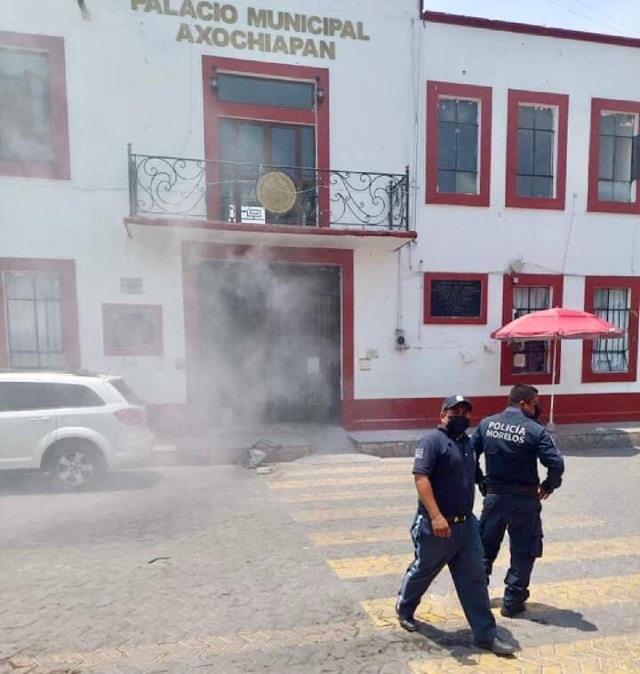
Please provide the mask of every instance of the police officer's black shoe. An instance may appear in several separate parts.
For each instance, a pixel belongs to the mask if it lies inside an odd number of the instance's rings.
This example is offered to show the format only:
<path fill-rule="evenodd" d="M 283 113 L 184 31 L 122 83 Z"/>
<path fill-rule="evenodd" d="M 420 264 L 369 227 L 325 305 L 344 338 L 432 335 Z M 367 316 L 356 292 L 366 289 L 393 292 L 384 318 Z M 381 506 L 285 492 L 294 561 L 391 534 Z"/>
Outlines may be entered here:
<path fill-rule="evenodd" d="M 397 618 L 400 626 L 404 629 L 409 632 L 414 632 L 419 630 L 419 624 L 415 620 L 413 616 L 410 617 L 401 615 L 402 614 L 397 613 Z"/>
<path fill-rule="evenodd" d="M 511 645 L 496 637 L 491 642 L 484 642 L 474 641 L 474 645 L 478 647 L 492 652 L 497 655 L 506 656 L 514 655 L 517 651 L 517 647 Z"/>
<path fill-rule="evenodd" d="M 521 605 L 511 608 L 507 608 L 503 606 L 500 610 L 500 614 L 504 617 L 511 618 L 526 611 L 526 605 Z"/>

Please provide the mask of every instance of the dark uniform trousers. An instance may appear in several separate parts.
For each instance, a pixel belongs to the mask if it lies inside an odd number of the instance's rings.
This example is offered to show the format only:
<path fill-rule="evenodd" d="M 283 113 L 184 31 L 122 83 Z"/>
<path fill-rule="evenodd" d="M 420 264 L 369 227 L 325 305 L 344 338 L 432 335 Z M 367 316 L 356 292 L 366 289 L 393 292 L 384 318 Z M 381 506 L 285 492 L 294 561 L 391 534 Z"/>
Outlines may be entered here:
<path fill-rule="evenodd" d="M 520 609 L 529 596 L 529 585 L 535 559 L 542 556 L 542 542 L 541 503 L 535 495 L 507 494 L 499 494 L 489 493 L 485 497 L 480 520 L 480 534 L 484 551 L 484 565 L 487 578 L 491 575 L 493 564 L 498 554 L 505 532 L 508 531 L 510 542 L 510 565 L 505 580 L 506 587 L 504 597 L 503 606 L 508 612 Z"/>
<path fill-rule="evenodd" d="M 398 615 L 412 617 L 423 595 L 444 566 L 448 565 L 461 605 L 477 641 L 485 643 L 491 642 L 496 637 L 496 623 L 491 611 L 482 562 L 482 548 L 478 530 L 478 520 L 472 514 L 463 522 L 450 524 L 452 534 L 450 538 L 439 538 L 434 535 L 428 518 L 418 513 L 410 530 L 415 549 L 415 559 L 408 568 L 401 586 L 396 607 Z"/>

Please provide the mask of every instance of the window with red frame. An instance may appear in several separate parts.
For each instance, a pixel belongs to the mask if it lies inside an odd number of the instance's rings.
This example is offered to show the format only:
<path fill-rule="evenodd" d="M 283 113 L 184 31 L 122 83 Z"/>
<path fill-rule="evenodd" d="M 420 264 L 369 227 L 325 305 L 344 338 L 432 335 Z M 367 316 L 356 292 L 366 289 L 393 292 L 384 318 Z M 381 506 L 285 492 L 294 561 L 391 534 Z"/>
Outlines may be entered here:
<path fill-rule="evenodd" d="M 428 203 L 436 203 L 475 206 L 488 206 L 490 193 L 491 113 L 492 88 L 441 82 L 427 82 L 427 182 L 426 199 Z"/>
<path fill-rule="evenodd" d="M 224 222 L 238 222 L 260 224 L 314 226 L 320 224 L 323 201 L 323 179 L 316 169 L 328 167 L 328 126 L 327 95 L 328 76 L 326 70 L 205 57 L 205 68 L 212 67 L 211 92 L 206 94 L 205 109 L 212 113 L 207 119 L 207 157 L 217 159 L 213 170 L 209 170 L 208 182 L 219 186 L 214 194 L 208 194 L 208 210 L 212 218 Z M 283 184 L 283 199 L 287 190 L 295 198 L 281 209 L 267 210 L 259 193 L 262 177 L 273 172 L 278 173 Z"/>
<path fill-rule="evenodd" d="M 80 367 L 78 324 L 75 279 L 75 263 L 71 260 L 57 260 L 10 258 L 0 258 L 0 333 L 4 336 L 0 343 L 0 368 L 23 369 L 72 369 Z"/>
<path fill-rule="evenodd" d="M 0 145 L 0 174 L 6 175 L 62 179 L 69 179 L 69 151 L 64 52 L 64 42 L 62 38 L 14 33 L 0 32 Z"/>
<path fill-rule="evenodd" d="M 565 209 L 568 112 L 568 96 L 556 94 L 510 90 L 508 108 L 506 205 L 510 207 Z"/>
<path fill-rule="evenodd" d="M 507 323 L 529 313 L 562 305 L 562 276 L 524 275 L 513 278 L 507 275 L 504 280 L 503 299 L 503 324 Z M 534 340 L 518 342 L 502 343 L 501 385 L 521 383 L 538 384 L 551 383 L 552 357 L 551 340 Z M 558 344 L 556 355 L 556 382 L 559 381 L 561 350 Z"/>
<path fill-rule="evenodd" d="M 587 277 L 585 284 L 585 310 L 591 312 L 623 330 L 625 334 L 622 338 L 585 341 L 583 348 L 583 382 L 607 381 L 635 381 L 637 369 L 638 319 L 637 309 L 640 298 L 640 280 L 636 278 L 616 277 Z"/>
<path fill-rule="evenodd" d="M 640 128 L 640 102 L 593 99 L 592 104 L 589 173 L 588 210 L 593 211 L 636 214 L 640 213 L 640 202 L 637 185 L 637 180 L 640 170 L 638 153 Z"/>

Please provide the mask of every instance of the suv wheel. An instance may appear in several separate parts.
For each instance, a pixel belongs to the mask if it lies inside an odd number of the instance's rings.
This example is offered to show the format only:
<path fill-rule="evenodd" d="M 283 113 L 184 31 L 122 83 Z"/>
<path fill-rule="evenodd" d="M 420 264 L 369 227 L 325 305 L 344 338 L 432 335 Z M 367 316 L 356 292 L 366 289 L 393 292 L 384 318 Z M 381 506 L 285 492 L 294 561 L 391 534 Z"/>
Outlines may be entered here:
<path fill-rule="evenodd" d="M 99 482 L 106 472 L 105 462 L 100 451 L 89 443 L 80 441 L 66 441 L 54 449 L 47 463 L 47 472 L 56 488 L 68 491 L 81 491 L 94 486 Z"/>

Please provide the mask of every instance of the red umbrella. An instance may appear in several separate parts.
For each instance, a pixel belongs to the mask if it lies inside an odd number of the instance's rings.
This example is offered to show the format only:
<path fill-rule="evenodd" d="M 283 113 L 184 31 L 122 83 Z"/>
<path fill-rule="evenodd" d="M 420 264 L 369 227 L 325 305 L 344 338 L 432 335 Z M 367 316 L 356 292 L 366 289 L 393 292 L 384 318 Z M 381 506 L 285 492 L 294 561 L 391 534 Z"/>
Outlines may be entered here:
<path fill-rule="evenodd" d="M 558 339 L 594 339 L 617 338 L 624 336 L 625 331 L 594 315 L 584 311 L 561 308 L 551 309 L 533 312 L 516 319 L 493 333 L 492 338 L 503 341 L 527 341 L 549 339 L 553 339 L 553 357 L 551 399 L 549 427 L 553 428 L 554 396 L 554 387 L 556 372 L 556 343 Z"/>

